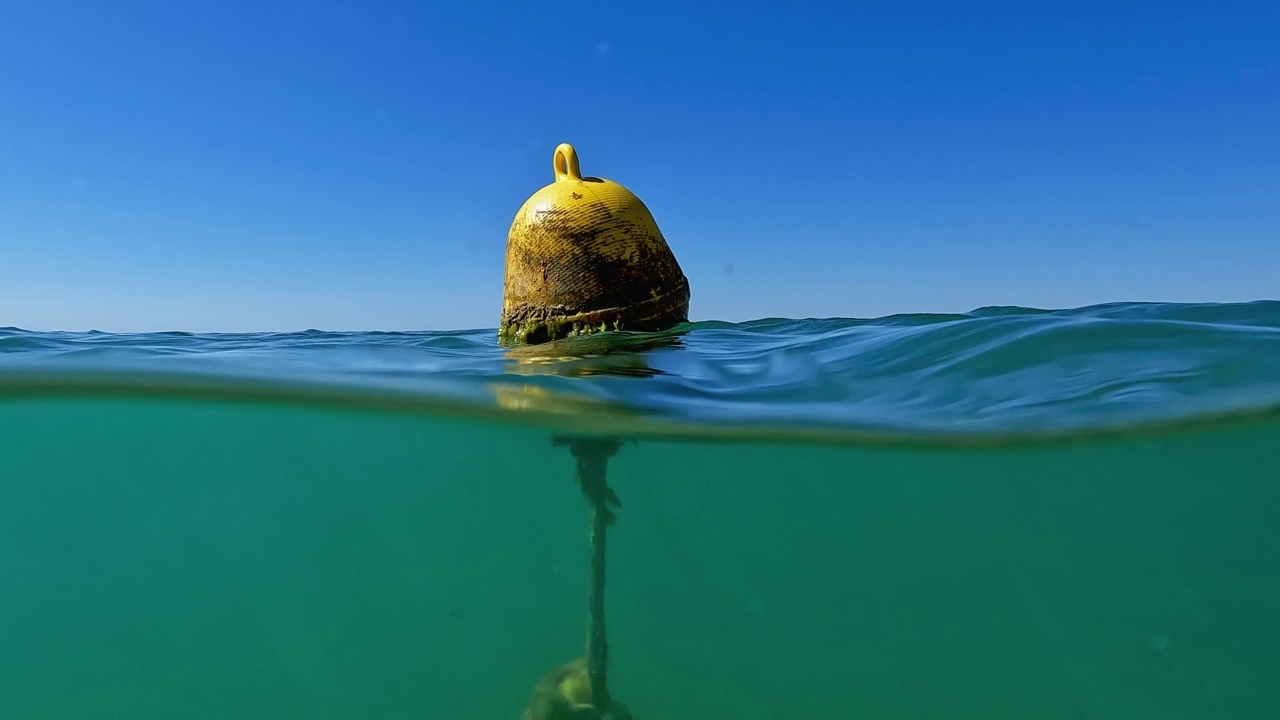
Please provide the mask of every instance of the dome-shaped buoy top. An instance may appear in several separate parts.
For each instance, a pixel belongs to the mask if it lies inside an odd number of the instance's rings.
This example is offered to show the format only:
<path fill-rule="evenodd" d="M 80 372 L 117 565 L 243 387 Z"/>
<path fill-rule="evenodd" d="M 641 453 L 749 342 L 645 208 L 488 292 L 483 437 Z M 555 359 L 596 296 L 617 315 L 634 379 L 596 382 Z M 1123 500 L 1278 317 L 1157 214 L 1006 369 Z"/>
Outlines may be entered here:
<path fill-rule="evenodd" d="M 534 193 L 518 211 L 510 229 L 507 242 L 503 309 L 500 328 L 501 339 L 517 342 L 538 343 L 581 334 L 609 330 L 662 331 L 687 321 L 690 295 L 689 283 L 648 208 L 630 191 L 611 180 L 582 176 L 576 150 L 567 143 L 557 146 L 553 158 L 555 181 Z"/>

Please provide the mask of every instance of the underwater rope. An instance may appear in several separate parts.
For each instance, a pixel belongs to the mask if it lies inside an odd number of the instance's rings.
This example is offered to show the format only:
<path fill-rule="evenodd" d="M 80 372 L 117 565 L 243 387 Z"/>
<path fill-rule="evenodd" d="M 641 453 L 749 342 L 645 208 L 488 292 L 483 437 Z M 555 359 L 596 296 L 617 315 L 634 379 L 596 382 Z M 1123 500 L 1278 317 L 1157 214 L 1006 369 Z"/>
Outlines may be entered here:
<path fill-rule="evenodd" d="M 591 577 L 586 657 L 592 704 L 602 714 L 607 713 L 613 705 L 607 686 L 608 647 L 605 614 L 607 528 L 617 520 L 610 506 L 621 507 L 617 494 L 607 486 L 607 463 L 621 445 L 619 440 L 554 438 L 552 443 L 557 446 L 568 445 L 577 465 L 577 478 L 591 507 L 591 529 L 590 533 L 591 555 Z"/>

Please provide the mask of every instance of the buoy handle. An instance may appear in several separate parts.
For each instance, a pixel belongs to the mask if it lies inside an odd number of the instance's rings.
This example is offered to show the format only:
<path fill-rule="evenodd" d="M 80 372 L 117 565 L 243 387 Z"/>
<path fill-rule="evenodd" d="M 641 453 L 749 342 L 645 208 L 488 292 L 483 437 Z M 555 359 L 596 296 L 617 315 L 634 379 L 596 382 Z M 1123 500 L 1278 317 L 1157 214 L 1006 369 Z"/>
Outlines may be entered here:
<path fill-rule="evenodd" d="M 554 170 L 557 181 L 582 181 L 582 177 L 578 158 L 575 149 L 569 143 L 562 143 L 556 149 L 554 155 Z"/>

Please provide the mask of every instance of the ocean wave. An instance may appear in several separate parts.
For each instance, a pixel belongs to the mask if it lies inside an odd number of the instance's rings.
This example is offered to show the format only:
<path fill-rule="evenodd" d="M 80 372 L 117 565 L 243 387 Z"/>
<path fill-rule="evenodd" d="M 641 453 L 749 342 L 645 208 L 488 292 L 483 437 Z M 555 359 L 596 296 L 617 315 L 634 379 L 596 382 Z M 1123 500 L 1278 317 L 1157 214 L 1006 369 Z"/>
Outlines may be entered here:
<path fill-rule="evenodd" d="M 0 390 L 12 394 L 35 382 L 44 388 L 109 376 L 145 384 L 163 377 L 219 379 L 221 389 L 250 382 L 269 387 L 302 383 L 317 392 L 337 390 L 424 401 L 442 400 L 505 414 L 571 411 L 581 420 L 596 414 L 688 428 L 809 430 L 904 436 L 1053 434 L 1171 423 L 1246 413 L 1268 412 L 1280 406 L 1280 301 L 1236 304 L 1118 303 L 1063 310 L 993 307 L 955 315 L 899 315 L 875 319 L 762 319 L 745 323 L 699 322 L 654 335 L 615 333 L 524 348 L 501 348 L 492 329 L 441 332 L 153 333 L 45 333 L 0 328 Z"/>

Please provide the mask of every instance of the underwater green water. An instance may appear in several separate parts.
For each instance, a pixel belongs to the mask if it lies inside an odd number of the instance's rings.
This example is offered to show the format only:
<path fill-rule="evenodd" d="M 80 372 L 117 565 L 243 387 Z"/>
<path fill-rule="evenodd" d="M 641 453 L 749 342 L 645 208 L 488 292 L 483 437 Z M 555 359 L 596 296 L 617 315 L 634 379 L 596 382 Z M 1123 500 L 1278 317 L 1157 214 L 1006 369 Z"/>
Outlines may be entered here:
<path fill-rule="evenodd" d="M 1280 716 L 1280 519 L 1280 422 L 1264 417 L 1178 431 L 1029 446 L 953 447 L 642 441 L 622 448 L 608 471 L 623 504 L 609 540 L 608 613 L 613 694 L 644 720 L 842 718 L 1257 718 Z M 18 395 L 0 402 L 0 718 L 421 718 L 516 719 L 542 673 L 583 653 L 588 579 L 587 510 L 568 454 L 542 428 L 427 414 L 205 399 Z"/>

